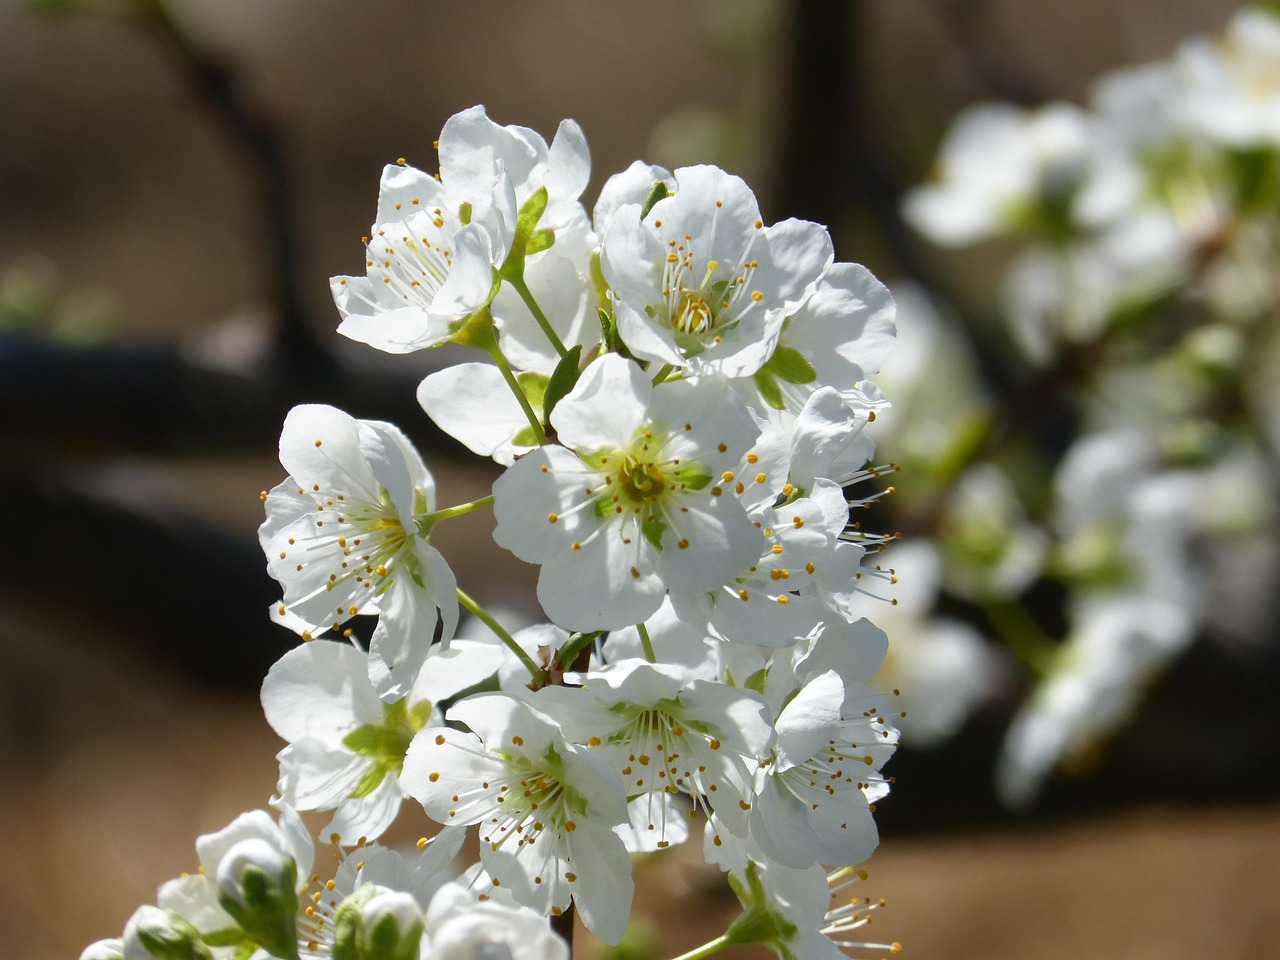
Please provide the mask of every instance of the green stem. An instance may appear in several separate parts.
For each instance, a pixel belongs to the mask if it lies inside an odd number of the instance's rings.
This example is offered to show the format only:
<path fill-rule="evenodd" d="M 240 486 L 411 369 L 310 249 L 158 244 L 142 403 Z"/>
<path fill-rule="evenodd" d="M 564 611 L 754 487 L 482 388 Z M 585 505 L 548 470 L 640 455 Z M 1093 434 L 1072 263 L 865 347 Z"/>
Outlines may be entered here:
<path fill-rule="evenodd" d="M 440 521 L 454 517 L 461 516 L 479 509 L 492 505 L 494 501 L 494 496 L 491 495 L 466 503 L 420 515 L 416 518 L 421 536 L 427 537 L 434 526 Z"/>
<path fill-rule="evenodd" d="M 460 604 L 484 623 L 516 656 L 530 673 L 533 679 L 540 682 L 546 679 L 545 671 L 526 653 L 514 639 L 483 607 L 460 588 L 456 588 L 456 593 Z"/>
<path fill-rule="evenodd" d="M 546 436 L 541 422 L 516 378 L 508 361 L 495 340 L 487 349 L 516 398 L 527 418 L 539 446 L 547 444 Z"/>
<path fill-rule="evenodd" d="M 700 946 L 673 959 L 674 960 L 701 960 L 723 949 L 731 944 L 726 933 Z"/>
<path fill-rule="evenodd" d="M 646 658 L 651 663 L 657 663 L 657 658 L 646 626 L 643 622 L 636 625 L 636 628 L 639 635 Z"/>
<path fill-rule="evenodd" d="M 533 296 L 523 277 L 507 277 L 508 282 L 513 286 L 560 357 L 566 356 L 567 351 L 565 345 L 553 328 Z"/>
<path fill-rule="evenodd" d="M 673 364 L 668 363 L 663 365 L 656 375 L 653 377 L 652 381 L 655 386 L 660 383 L 662 383 L 675 368 Z"/>

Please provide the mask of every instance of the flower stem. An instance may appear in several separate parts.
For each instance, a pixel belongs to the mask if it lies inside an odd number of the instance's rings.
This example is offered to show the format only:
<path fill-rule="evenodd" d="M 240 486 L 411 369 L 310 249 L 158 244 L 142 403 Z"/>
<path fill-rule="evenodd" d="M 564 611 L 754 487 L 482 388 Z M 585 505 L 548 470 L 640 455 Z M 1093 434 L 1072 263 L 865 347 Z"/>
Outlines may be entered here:
<path fill-rule="evenodd" d="M 668 363 L 663 365 L 652 379 L 652 383 L 655 385 L 662 383 L 675 368 L 673 364 Z"/>
<path fill-rule="evenodd" d="M 563 342 L 553 328 L 534 297 L 523 277 L 507 277 L 507 281 L 513 286 L 560 357 L 566 356 L 567 350 Z"/>
<path fill-rule="evenodd" d="M 519 645 L 514 639 L 483 607 L 460 588 L 456 588 L 456 593 L 460 604 L 484 623 L 516 656 L 530 673 L 534 681 L 546 681 L 545 672 Z"/>
<path fill-rule="evenodd" d="M 639 635 L 646 658 L 651 663 L 657 663 L 657 658 L 645 623 L 641 622 L 635 626 Z"/>
<path fill-rule="evenodd" d="M 726 933 L 700 946 L 673 959 L 674 960 L 702 960 L 731 944 Z"/>
<path fill-rule="evenodd" d="M 498 367 L 504 379 L 515 396 L 528 420 L 539 446 L 546 444 L 546 436 L 542 423 L 530 404 L 528 399 L 516 378 L 507 359 L 495 341 L 487 350 Z"/>
<path fill-rule="evenodd" d="M 476 500 L 424 514 L 416 517 L 420 533 L 424 538 L 428 536 L 432 528 L 440 521 L 454 517 L 463 515 L 493 504 L 495 498 L 491 495 Z"/>

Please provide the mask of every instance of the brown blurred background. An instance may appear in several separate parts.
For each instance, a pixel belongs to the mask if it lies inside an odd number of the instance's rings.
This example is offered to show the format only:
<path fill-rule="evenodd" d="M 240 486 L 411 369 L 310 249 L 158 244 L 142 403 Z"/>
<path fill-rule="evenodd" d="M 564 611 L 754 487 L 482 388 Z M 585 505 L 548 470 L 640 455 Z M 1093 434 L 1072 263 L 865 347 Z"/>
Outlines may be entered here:
<path fill-rule="evenodd" d="M 532 126 L 549 139 L 563 116 L 579 120 L 594 153 L 589 205 L 603 179 L 638 157 L 664 164 L 717 161 L 754 185 L 768 221 L 796 215 L 831 223 L 840 258 L 862 261 L 888 282 L 936 256 L 905 237 L 893 214 L 898 192 L 922 178 L 941 134 L 958 108 L 979 98 L 1080 99 L 1100 70 L 1165 55 L 1182 36 L 1219 29 L 1234 5 L 1226 0 L 1086 0 L 1073 4 L 924 0 L 603 3 L 599 0 L 441 4 L 408 0 L 183 0 L 168 5 L 176 34 L 116 16 L 35 16 L 19 0 L 0 0 L 0 272 L 40 321 L 0 341 L 0 456 L 9 530 L 0 577 L 0 816 L 10 827 L 8 867 L 0 877 L 0 954 L 9 960 L 73 957 L 89 940 L 114 934 L 160 882 L 194 866 L 194 838 L 269 798 L 279 744 L 256 707 L 256 684 L 290 639 L 265 623 L 274 589 L 255 554 L 260 492 L 280 477 L 273 446 L 284 411 L 298 401 L 337 402 L 357 416 L 394 418 L 421 442 L 449 503 L 483 495 L 494 471 L 460 460 L 413 405 L 412 388 L 432 358 L 379 358 L 336 337 L 327 277 L 357 271 L 382 165 L 398 157 L 434 169 L 432 142 L 450 113 L 483 102 L 497 121 Z M 946 765 L 899 778 L 867 890 L 890 901 L 870 931 L 921 958 L 1272 958 L 1280 956 L 1280 811 L 1270 792 L 1216 781 L 1215 755 L 1188 754 L 1179 792 L 1147 793 L 1104 765 L 1077 809 L 1065 786 L 1050 818 L 1011 819 L 987 803 L 959 803 L 945 785 L 990 780 L 990 753 L 965 756 L 962 736 Z M 734 905 L 690 855 L 647 863 L 641 907 L 670 956 L 720 932 Z M 497 578 L 483 516 L 443 526 L 437 540 L 467 588 L 494 605 L 527 606 L 531 570 L 509 560 Z M 899 796 L 913 814 L 891 819 Z M 1247 756 L 1231 776 L 1248 781 Z"/>

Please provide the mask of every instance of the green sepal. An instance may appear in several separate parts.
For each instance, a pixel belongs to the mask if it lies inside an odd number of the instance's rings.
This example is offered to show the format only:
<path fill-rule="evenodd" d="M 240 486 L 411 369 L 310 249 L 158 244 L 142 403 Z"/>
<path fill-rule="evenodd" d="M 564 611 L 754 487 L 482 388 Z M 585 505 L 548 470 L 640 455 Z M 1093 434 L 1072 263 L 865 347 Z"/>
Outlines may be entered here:
<path fill-rule="evenodd" d="M 730 885 L 744 906 L 743 913 L 730 925 L 724 936 L 728 944 L 763 943 L 784 956 L 792 956 L 787 944 L 798 932 L 798 927 L 784 918 L 780 913 L 769 907 L 768 899 L 754 863 L 748 861 L 745 872 L 745 878 L 732 873 L 728 875 Z"/>
<path fill-rule="evenodd" d="M 248 943 L 256 949 L 256 945 L 240 928 L 229 928 L 202 934 L 201 938 L 209 947 L 236 947 Z"/>
<path fill-rule="evenodd" d="M 532 255 L 543 251 L 553 246 L 555 242 L 555 234 L 553 230 L 546 228 L 536 231 L 531 235 L 526 246 L 526 255 Z"/>
<path fill-rule="evenodd" d="M 785 408 L 785 403 L 776 377 L 770 372 L 762 368 L 753 374 L 752 379 L 767 404 L 775 409 L 781 410 Z"/>
<path fill-rule="evenodd" d="M 656 514 L 642 513 L 640 528 L 643 535 L 660 553 L 663 549 L 662 536 L 668 526 Z"/>
<path fill-rule="evenodd" d="M 525 371 L 515 375 L 517 382 L 529 403 L 536 412 L 540 412 L 545 404 L 545 399 L 550 383 L 550 378 L 543 374 L 530 371 Z"/>
<path fill-rule="evenodd" d="M 497 344 L 492 315 L 487 305 L 459 322 L 454 328 L 451 324 L 451 335 L 443 342 L 453 342 L 463 346 L 484 350 L 489 352 L 497 348 Z"/>
<path fill-rule="evenodd" d="M 665 182 L 660 180 L 654 183 L 649 192 L 641 208 L 640 219 L 643 220 L 657 203 L 661 200 L 671 196 L 670 190 Z"/>
<path fill-rule="evenodd" d="M 596 250 L 591 253 L 589 264 L 589 274 L 596 296 L 597 304 L 609 304 L 609 285 L 603 274 L 600 251 Z"/>
<path fill-rule="evenodd" d="M 811 362 L 797 350 L 780 344 L 762 368 L 782 380 L 794 384 L 813 383 L 817 378 L 816 370 Z"/>
<path fill-rule="evenodd" d="M 761 668 L 750 675 L 746 680 L 744 684 L 745 688 L 753 690 L 763 695 L 765 691 L 765 685 L 767 674 L 767 668 Z"/>
<path fill-rule="evenodd" d="M 218 901 L 223 908 L 257 944 L 276 956 L 288 960 L 298 960 L 296 933 L 296 919 L 299 908 L 299 899 L 296 890 L 296 864 L 289 860 L 281 878 L 274 878 L 252 865 L 246 865 L 240 876 L 240 890 L 245 903 L 219 892 Z"/>
<path fill-rule="evenodd" d="M 606 352 L 621 352 L 621 342 L 617 334 L 616 321 L 611 313 L 602 308 L 597 307 L 597 313 L 601 327 L 602 337 Z"/>
<path fill-rule="evenodd" d="M 526 244 L 533 234 L 541 217 L 545 211 L 548 201 L 548 191 L 545 184 L 532 194 L 518 210 L 516 237 L 523 237 Z"/>
<path fill-rule="evenodd" d="M 366 884 L 362 888 L 346 898 L 338 907 L 333 918 L 333 937 L 332 960 L 361 960 L 360 942 L 361 938 L 361 922 L 360 915 L 361 907 L 368 894 L 365 888 L 372 885 Z"/>
<path fill-rule="evenodd" d="M 367 796 L 374 792 L 385 779 L 389 771 L 387 767 L 381 762 L 375 762 L 365 772 L 350 795 L 349 799 L 359 799 Z"/>
<path fill-rule="evenodd" d="M 363 960 L 416 960 L 422 933 L 423 922 L 419 920 L 408 932 L 402 934 L 394 916 L 384 914 L 372 927 L 364 929 L 364 943 Z"/>
<path fill-rule="evenodd" d="M 605 631 L 577 632 L 571 634 L 567 641 L 557 650 L 556 657 L 560 664 L 566 669 L 571 668 L 583 650 L 594 644 L 595 640 L 602 635 Z"/>
<path fill-rule="evenodd" d="M 548 196 L 547 188 L 543 186 L 526 200 L 518 212 L 516 228 L 510 251 L 499 272 L 501 277 L 513 282 L 523 282 L 525 260 L 538 223 L 547 206 Z"/>
<path fill-rule="evenodd" d="M 521 429 L 513 436 L 512 441 L 516 446 L 533 447 L 538 447 L 540 443 L 536 433 L 531 426 L 526 426 Z"/>
<path fill-rule="evenodd" d="M 139 925 L 137 934 L 147 952 L 159 960 L 213 960 L 212 954 L 209 948 L 201 939 L 197 929 L 188 921 L 174 910 L 164 910 L 170 926 L 162 933 Z"/>
<path fill-rule="evenodd" d="M 581 358 L 582 346 L 579 344 L 572 347 L 561 357 L 546 384 L 541 404 L 543 424 L 550 428 L 550 416 L 558 402 L 573 389 L 580 375 L 579 363 Z"/>
<path fill-rule="evenodd" d="M 683 485 L 686 489 L 696 491 L 703 489 L 711 482 L 712 477 L 704 472 L 701 463 L 691 462 L 682 465 L 673 471 L 672 478 L 677 485 Z"/>

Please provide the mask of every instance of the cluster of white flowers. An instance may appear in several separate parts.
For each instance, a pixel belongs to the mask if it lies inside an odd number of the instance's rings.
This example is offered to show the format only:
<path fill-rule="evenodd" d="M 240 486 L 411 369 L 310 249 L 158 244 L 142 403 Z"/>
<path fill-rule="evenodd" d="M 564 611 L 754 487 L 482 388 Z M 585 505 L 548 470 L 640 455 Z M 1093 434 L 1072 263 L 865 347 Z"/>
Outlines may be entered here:
<path fill-rule="evenodd" d="M 1009 731 L 998 774 L 1001 792 L 1014 805 L 1029 802 L 1054 766 L 1092 747 L 1126 718 L 1151 675 L 1206 630 L 1225 630 L 1259 600 L 1210 607 L 1205 600 L 1213 555 L 1241 557 L 1275 522 L 1280 436 L 1275 387 L 1280 375 L 1280 19 L 1273 7 L 1238 11 L 1219 38 L 1188 40 L 1168 60 L 1115 72 L 1097 81 L 1088 109 L 1059 102 L 1031 110 L 1000 103 L 973 106 L 958 118 L 942 145 L 936 181 L 909 191 L 902 210 L 909 222 L 936 243 L 956 248 L 1000 235 L 1012 253 L 999 305 L 982 304 L 1006 323 L 997 350 L 1024 404 L 1002 410 L 980 383 L 979 362 L 920 296 L 901 295 L 907 337 L 881 378 L 895 396 L 894 442 L 910 474 L 933 477 L 934 537 L 915 539 L 894 565 L 931 571 L 909 579 L 918 592 L 930 584 L 976 612 L 969 622 L 987 622 L 1025 672 L 1029 692 Z M 897 631 L 887 619 L 882 624 L 921 648 L 918 656 L 895 644 L 888 680 L 923 696 L 903 735 L 921 743 L 953 733 L 970 707 L 1000 687 L 1019 669 L 993 655 L 971 626 L 953 622 Z M 1048 582 L 1065 597 L 1061 610 L 1037 619 L 1031 589 Z M 922 595 L 908 606 L 919 622 L 933 599 Z M 925 697 L 944 673 L 952 696 Z M 1043 623 L 1065 622 L 1060 636 Z M 945 365 L 946 395 L 936 384 Z"/>
<path fill-rule="evenodd" d="M 400 162 L 385 169 L 363 275 L 332 280 L 343 335 L 395 354 L 460 343 L 488 356 L 431 373 L 417 391 L 423 410 L 468 448 L 507 467 L 488 498 L 442 508 L 429 470 L 400 429 L 316 404 L 293 409 L 279 439 L 287 479 L 263 496 L 267 517 L 258 536 L 283 596 L 270 615 L 306 640 L 274 665 L 261 690 L 267 720 L 289 744 L 279 753 L 278 822 L 260 810 L 199 841 L 201 873 L 171 883 L 130 921 L 123 940 L 95 943 L 85 957 L 385 960 L 567 957 L 549 918 L 577 915 L 605 943 L 617 944 L 629 924 L 633 887 L 630 855 L 698 838 L 744 899 L 744 918 L 697 957 L 732 943 L 765 942 L 784 957 L 835 957 L 856 946 L 846 936 L 868 919 L 860 899 L 829 909 L 828 897 L 877 846 L 873 804 L 889 790 L 881 769 L 898 741 L 891 700 L 866 684 L 886 655 L 886 635 L 854 612 L 863 557 L 889 540 L 850 523 L 845 486 L 880 477 L 864 427 L 886 403 L 870 380 L 895 339 L 894 300 L 863 267 L 835 261 L 826 228 L 795 219 L 767 226 L 747 185 L 713 166 L 665 170 L 638 163 L 607 181 L 590 217 L 579 200 L 589 178 L 588 148 L 577 124 L 565 120 L 550 145 L 530 129 L 495 124 L 479 106 L 450 118 L 440 135 L 437 176 Z M 537 596 L 549 622 L 511 634 L 461 588 L 431 538 L 437 523 L 492 506 L 497 544 L 540 568 Z M 440 827 L 415 857 L 371 845 L 390 825 L 409 797 Z M 296 811 L 323 811 L 332 818 L 320 833 L 347 853 L 331 881 L 311 872 L 312 848 Z M 479 836 L 479 862 L 455 875 L 449 867 L 469 827 Z M 486 639 L 455 638 L 461 606 L 489 627 Z M 377 617 L 366 649 L 351 618 Z"/>

